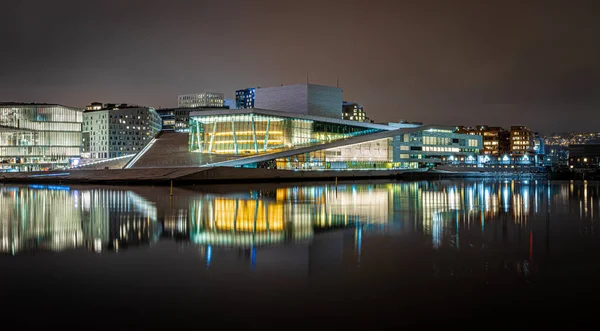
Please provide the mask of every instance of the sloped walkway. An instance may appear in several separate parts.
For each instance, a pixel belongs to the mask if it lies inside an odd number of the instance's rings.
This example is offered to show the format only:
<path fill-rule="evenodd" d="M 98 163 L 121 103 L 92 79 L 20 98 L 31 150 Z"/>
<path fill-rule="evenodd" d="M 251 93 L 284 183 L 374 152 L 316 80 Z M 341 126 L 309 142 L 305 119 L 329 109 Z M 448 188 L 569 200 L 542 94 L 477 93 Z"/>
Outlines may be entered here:
<path fill-rule="evenodd" d="M 235 157 L 216 155 L 205 155 L 198 153 L 189 152 L 188 147 L 188 140 L 189 134 L 180 132 L 162 132 L 156 139 L 154 143 L 146 153 L 139 158 L 130 169 L 151 168 L 165 168 L 194 167 L 199 167 L 208 163 L 220 162 L 229 160 Z"/>

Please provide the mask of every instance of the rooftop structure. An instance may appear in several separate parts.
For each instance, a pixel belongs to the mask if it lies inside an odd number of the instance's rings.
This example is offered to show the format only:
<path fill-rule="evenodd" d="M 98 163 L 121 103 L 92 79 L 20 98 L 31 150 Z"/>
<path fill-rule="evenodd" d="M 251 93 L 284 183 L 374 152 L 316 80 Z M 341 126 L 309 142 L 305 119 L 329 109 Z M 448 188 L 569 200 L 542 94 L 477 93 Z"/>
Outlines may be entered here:
<path fill-rule="evenodd" d="M 178 97 L 178 108 L 187 108 L 210 107 L 224 107 L 224 93 L 206 92 L 201 93 L 180 95 Z"/>
<path fill-rule="evenodd" d="M 255 91 L 254 108 L 265 109 L 301 114 L 334 118 L 342 118 L 342 89 L 335 87 L 311 84 L 300 84 L 296 85 L 287 85 L 278 87 L 258 88 Z"/>
<path fill-rule="evenodd" d="M 182 108 L 164 108 L 156 110 L 162 120 L 162 130 L 187 132 L 188 131 L 190 112 L 197 111 L 202 111 L 220 109 L 229 109 L 225 107 L 211 108 L 212 107 L 204 108 L 205 107 L 191 108 L 184 107 Z"/>

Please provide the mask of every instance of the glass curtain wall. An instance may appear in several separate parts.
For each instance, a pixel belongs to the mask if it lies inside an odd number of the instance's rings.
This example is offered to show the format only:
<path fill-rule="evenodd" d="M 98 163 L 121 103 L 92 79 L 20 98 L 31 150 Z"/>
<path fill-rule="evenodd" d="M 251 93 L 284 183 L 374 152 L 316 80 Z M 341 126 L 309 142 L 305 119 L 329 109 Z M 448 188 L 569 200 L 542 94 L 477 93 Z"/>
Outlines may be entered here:
<path fill-rule="evenodd" d="M 0 104 L 0 153 L 1 171 L 22 171 L 45 170 L 60 167 L 68 166 L 72 159 L 80 157 L 82 142 L 82 129 L 83 112 L 78 109 L 56 105 L 16 104 Z"/>
<path fill-rule="evenodd" d="M 358 135 L 376 132 L 381 130 L 331 123 L 319 122 L 311 120 L 252 114 L 240 114 L 236 115 L 198 116 L 191 118 L 189 144 L 190 151 L 213 154 L 254 155 L 266 152 L 272 152 L 297 147 L 314 145 Z"/>
<path fill-rule="evenodd" d="M 276 164 L 277 169 L 299 169 L 310 170 L 333 169 L 391 169 L 400 167 L 400 164 L 394 164 L 392 161 L 392 138 L 385 138 L 352 145 L 300 154 L 289 157 L 277 159 Z"/>

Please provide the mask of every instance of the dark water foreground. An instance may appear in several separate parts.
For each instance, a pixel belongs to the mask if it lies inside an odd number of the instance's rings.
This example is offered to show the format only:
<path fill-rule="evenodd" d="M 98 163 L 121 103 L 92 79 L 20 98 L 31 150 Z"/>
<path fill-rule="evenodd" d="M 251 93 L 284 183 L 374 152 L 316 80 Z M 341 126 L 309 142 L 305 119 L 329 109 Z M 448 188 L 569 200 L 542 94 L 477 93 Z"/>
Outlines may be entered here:
<path fill-rule="evenodd" d="M 162 328 L 222 329 L 231 326 L 286 329 L 307 328 L 349 329 L 413 328 L 523 328 L 548 327 L 591 328 L 596 324 L 600 290 L 599 183 L 583 182 L 457 180 L 410 182 L 301 186 L 217 186 L 202 189 L 175 189 L 171 199 L 168 188 L 65 186 L 56 185 L 0 186 L 0 316 L 5 329 L 63 327 L 85 329 Z"/>

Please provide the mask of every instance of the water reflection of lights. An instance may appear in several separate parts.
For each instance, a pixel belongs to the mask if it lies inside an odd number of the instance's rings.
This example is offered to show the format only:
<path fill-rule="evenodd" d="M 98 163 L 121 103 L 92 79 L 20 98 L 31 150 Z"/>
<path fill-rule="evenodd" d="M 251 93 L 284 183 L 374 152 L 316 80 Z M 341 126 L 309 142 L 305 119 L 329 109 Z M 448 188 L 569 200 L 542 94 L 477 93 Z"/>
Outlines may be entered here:
<path fill-rule="evenodd" d="M 386 236 L 392 231 L 419 232 L 431 239 L 431 245 L 437 249 L 459 249 L 461 245 L 472 245 L 473 237 L 492 241 L 530 228 L 528 221 L 541 212 L 546 216 L 546 207 L 552 204 L 558 208 L 564 208 L 573 196 L 581 197 L 568 208 L 576 209 L 580 205 L 581 218 L 594 217 L 599 189 L 592 183 L 579 182 L 549 186 L 545 182 L 496 181 L 422 182 L 379 184 L 300 187 L 257 190 L 229 195 L 203 194 L 187 197 L 184 203 L 161 211 L 161 223 L 157 219 L 158 210 L 155 204 L 130 191 L 101 189 L 95 190 L 48 190 L 40 188 L 8 187 L 0 189 L 0 251 L 17 253 L 27 249 L 60 250 L 86 246 L 90 251 L 120 250 L 128 246 L 152 243 L 161 232 L 164 238 L 173 237 L 199 244 L 205 258 L 209 250 L 214 263 L 216 249 L 220 247 L 233 247 L 246 251 L 246 258 L 254 261 L 261 247 L 291 242 L 311 242 L 316 233 L 350 227 L 354 228 L 353 248 L 358 260 L 368 249 L 369 236 Z M 593 232 L 593 223 L 581 222 Z"/>
<path fill-rule="evenodd" d="M 68 187 L 30 186 L 26 187 L 8 188 L 0 187 L 0 251 L 15 253 L 25 250 L 42 250 L 59 251 L 86 246 L 93 251 L 100 252 L 116 240 L 141 242 L 144 237 L 152 237 L 152 230 L 149 226 L 155 219 L 156 211 L 153 205 L 130 191 L 106 190 L 72 190 Z"/>
<path fill-rule="evenodd" d="M 353 226 L 360 223 L 370 224 L 387 223 L 389 219 L 389 212 L 388 208 L 389 192 L 387 187 L 365 187 L 354 185 L 346 187 L 340 185 L 338 189 L 326 187 L 300 187 L 277 189 L 274 194 L 252 192 L 246 197 L 238 195 L 231 197 L 210 197 L 192 202 L 190 209 L 196 211 L 191 232 L 191 240 L 199 244 L 212 244 L 222 246 L 253 247 L 279 243 L 289 240 L 306 240 L 312 238 L 315 227 L 324 229 Z M 251 199 L 263 195 L 262 199 Z"/>

